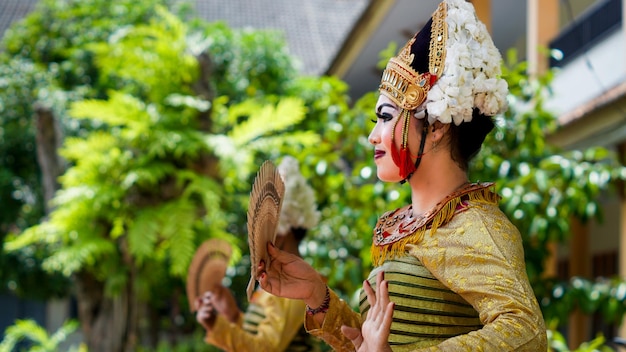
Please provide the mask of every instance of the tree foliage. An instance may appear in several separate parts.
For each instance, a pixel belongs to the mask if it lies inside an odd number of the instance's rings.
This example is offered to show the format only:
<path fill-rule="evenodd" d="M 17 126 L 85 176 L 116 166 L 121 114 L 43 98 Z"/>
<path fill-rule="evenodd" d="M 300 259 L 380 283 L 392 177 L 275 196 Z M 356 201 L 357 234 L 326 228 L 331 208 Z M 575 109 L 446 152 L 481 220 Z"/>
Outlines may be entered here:
<path fill-rule="evenodd" d="M 236 72 L 247 68 L 226 69 L 214 66 L 215 71 L 201 72 L 205 51 L 197 52 L 197 33 L 192 35 L 181 21 L 163 8 L 157 8 L 153 21 L 120 28 L 104 41 L 87 43 L 79 49 L 89 52 L 96 75 L 90 78 L 98 84 L 85 89 L 90 93 L 72 103 L 68 112 L 73 120 L 88 122 L 80 133 L 67 137 L 61 152 L 70 166 L 60 180 L 62 188 L 54 199 L 55 208 L 48 220 L 21 233 L 5 244 L 5 249 L 13 252 L 45 244 L 55 250 L 46 257 L 43 266 L 48 270 L 61 272 L 78 280 L 88 274 L 103 286 L 104 292 L 90 292 L 94 300 L 101 295 L 133 304 L 150 301 L 158 308 L 174 308 L 163 305 L 177 300 L 176 290 L 181 290 L 191 256 L 201 241 L 209 237 L 226 237 L 238 247 L 240 243 L 229 232 L 229 222 L 246 223 L 240 211 L 243 197 L 249 190 L 241 191 L 251 177 L 258 159 L 276 155 L 273 148 L 312 146 L 319 140 L 316 134 L 297 131 L 279 132 L 302 120 L 306 111 L 300 98 L 279 99 L 266 89 L 262 95 L 240 99 L 213 98 L 206 86 L 223 80 L 210 74 L 222 71 Z M 235 181 L 218 171 L 216 155 L 221 156 L 224 166 L 234 165 Z M 224 184 L 241 192 L 231 197 L 224 194 Z M 264 72 L 245 72 L 252 82 L 258 76 L 265 76 Z M 136 316 L 131 305 L 128 329 L 133 329 L 132 316 Z M 260 59 L 275 53 L 263 52 Z M 103 306 L 93 310 L 107 313 Z M 175 306 L 187 301 L 182 297 Z M 283 50 L 274 55 L 284 57 Z"/>
<path fill-rule="evenodd" d="M 117 1 L 99 0 L 87 2 L 68 0 L 61 1 L 42 0 L 31 14 L 8 29 L 2 37 L 0 59 L 0 181 L 0 239 L 4 239 L 9 232 L 18 232 L 39 222 L 44 215 L 44 203 L 40 171 L 36 156 L 35 127 L 33 117 L 38 106 L 52 109 L 65 135 L 79 135 L 83 129 L 77 121 L 68 118 L 66 112 L 67 104 L 86 95 L 99 96 L 107 87 L 95 87 L 97 72 L 92 59 L 92 53 L 83 46 L 89 43 L 105 40 L 119 26 L 142 22 L 154 13 L 154 5 L 164 1 L 158 0 L 143 1 L 139 4 L 129 1 Z M 0 266 L 15 268 L 1 271 L 0 282 L 4 290 L 10 290 L 22 296 L 41 299 L 53 295 L 67 294 L 67 281 L 58 275 L 47 275 L 39 268 L 43 257 L 48 256 L 50 249 L 41 244 L 9 253 L 0 253 Z"/>
<path fill-rule="evenodd" d="M 224 22 L 216 22 L 208 23 L 199 20 L 190 22 L 194 33 L 190 39 L 190 48 L 195 52 L 209 51 L 212 63 L 212 76 L 211 83 L 216 92 L 221 96 L 226 97 L 230 103 L 237 103 L 250 98 L 262 98 L 269 95 L 279 96 L 285 94 L 292 80 L 297 79 L 297 70 L 292 55 L 288 52 L 284 34 L 274 30 L 259 30 L 247 29 L 233 30 Z"/>
<path fill-rule="evenodd" d="M 183 23 L 162 9 L 160 20 L 128 29 L 115 40 L 94 46 L 95 59 L 102 75 L 108 79 L 115 71 L 123 82 L 126 91 L 110 91 L 106 100 L 89 99 L 74 103 L 68 113 L 75 118 L 92 120 L 97 128 L 80 137 L 67 138 L 61 153 L 71 166 L 61 179 L 62 189 L 54 199 L 55 208 L 49 220 L 24 232 L 6 247 L 10 250 L 43 241 L 56 246 L 54 253 L 45 260 L 44 267 L 70 275 L 80 271 L 88 271 L 104 282 L 109 294 L 115 294 L 131 282 L 143 299 L 156 298 L 151 287 L 157 287 L 169 275 L 184 277 L 192 255 L 200 241 L 211 236 L 226 237 L 224 216 L 220 207 L 221 188 L 217 181 L 202 173 L 202 156 L 210 152 L 195 118 L 198 113 L 197 99 L 191 96 L 191 85 L 198 75 L 197 60 L 185 48 L 186 35 Z M 158 66 L 160 82 L 152 81 Z M 164 88 L 146 89 L 150 84 Z M 149 58 L 145 60 L 136 59 L 143 54 Z"/>
<path fill-rule="evenodd" d="M 600 335 L 596 337 L 592 340 L 587 342 L 584 342 L 577 348 L 573 350 L 568 347 L 567 341 L 563 335 L 556 331 L 548 330 L 548 341 L 549 347 L 551 351 L 560 352 L 611 352 L 616 351 L 610 345 L 606 344 L 606 340 L 604 336 Z"/>
<path fill-rule="evenodd" d="M 128 0 L 95 0 L 87 2 L 79 0 L 43 0 L 37 3 L 35 11 L 31 12 L 25 19 L 8 29 L 3 39 L 3 46 L 8 56 L 25 58 L 54 72 L 57 80 L 65 90 L 73 90 L 84 85 L 90 89 L 96 86 L 98 73 L 93 61 L 93 53 L 88 47 L 89 43 L 106 41 L 113 32 L 123 27 L 146 23 L 154 17 L 157 5 L 167 5 L 169 0 L 150 0 L 139 2 Z M 96 92 L 103 91 L 96 88 Z"/>
<path fill-rule="evenodd" d="M 63 104 L 64 96 L 55 86 L 53 76 L 28 60 L 18 58 L 0 65 L 0 200 L 0 242 L 10 232 L 18 232 L 37 223 L 44 213 L 44 207 L 40 171 L 37 160 L 35 136 L 35 126 L 32 120 L 38 105 L 58 106 Z M 50 296 L 59 296 L 65 294 L 67 282 L 61 275 L 48 275 L 40 269 L 41 260 L 48 252 L 44 245 L 33 247 L 7 254 L 0 253 L 0 267 L 13 269 L 0 271 L 0 291 L 11 290 L 28 297 L 41 299 Z"/>
<path fill-rule="evenodd" d="M 59 350 L 70 334 L 76 330 L 78 326 L 78 322 L 73 320 L 65 322 L 59 329 L 49 335 L 45 328 L 39 325 L 34 320 L 18 320 L 15 324 L 7 328 L 4 334 L 4 338 L 0 344 L 0 352 L 11 352 L 23 345 L 19 344 L 26 342 L 28 345 L 28 351 L 33 352 L 55 352 Z M 66 351 L 75 352 L 87 352 L 86 345 L 82 345 L 69 347 Z"/>

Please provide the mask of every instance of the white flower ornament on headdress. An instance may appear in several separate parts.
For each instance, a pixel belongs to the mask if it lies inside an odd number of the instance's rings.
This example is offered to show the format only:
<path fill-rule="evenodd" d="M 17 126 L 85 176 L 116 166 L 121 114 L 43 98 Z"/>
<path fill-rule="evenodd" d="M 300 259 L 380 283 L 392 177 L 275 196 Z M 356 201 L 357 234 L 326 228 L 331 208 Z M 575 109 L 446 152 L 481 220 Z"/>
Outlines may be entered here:
<path fill-rule="evenodd" d="M 448 36 L 446 44 L 446 56 L 442 75 L 429 91 L 425 103 L 429 118 L 429 124 L 437 120 L 443 123 L 452 123 L 458 124 L 471 121 L 473 108 L 477 108 L 484 115 L 493 116 L 503 112 L 507 109 L 507 101 L 508 87 L 506 81 L 501 78 L 501 56 L 494 44 L 484 24 L 479 21 L 472 5 L 464 0 L 445 0 L 447 7 L 447 15 L 445 20 L 448 27 Z"/>
<path fill-rule="evenodd" d="M 285 235 L 292 228 L 299 228 L 310 229 L 318 224 L 320 217 L 320 213 L 317 209 L 314 192 L 300 172 L 298 160 L 290 156 L 286 156 L 278 166 L 278 170 L 285 184 L 285 190 L 279 221 L 277 228 L 277 235 Z"/>

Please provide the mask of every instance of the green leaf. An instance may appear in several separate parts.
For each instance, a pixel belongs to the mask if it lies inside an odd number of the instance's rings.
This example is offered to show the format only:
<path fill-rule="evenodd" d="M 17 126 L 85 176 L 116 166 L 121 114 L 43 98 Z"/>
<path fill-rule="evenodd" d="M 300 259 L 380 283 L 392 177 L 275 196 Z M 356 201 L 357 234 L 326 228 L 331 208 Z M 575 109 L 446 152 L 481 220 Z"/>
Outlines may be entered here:
<path fill-rule="evenodd" d="M 275 107 L 267 105 L 256 110 L 252 111 L 247 121 L 235 126 L 230 136 L 234 141 L 235 145 L 242 146 L 267 133 L 280 131 L 301 121 L 304 117 L 305 110 L 302 100 L 297 98 L 284 98 Z"/>

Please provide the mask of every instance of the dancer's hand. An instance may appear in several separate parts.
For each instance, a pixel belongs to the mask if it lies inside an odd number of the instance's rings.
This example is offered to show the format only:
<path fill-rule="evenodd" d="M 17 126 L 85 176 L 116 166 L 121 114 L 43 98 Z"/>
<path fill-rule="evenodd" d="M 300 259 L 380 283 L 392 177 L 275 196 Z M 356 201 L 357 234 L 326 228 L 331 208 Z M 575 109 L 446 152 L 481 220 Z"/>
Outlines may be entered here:
<path fill-rule="evenodd" d="M 318 307 L 323 303 L 326 293 L 326 286 L 320 274 L 310 265 L 300 257 L 290 253 L 280 250 L 269 242 L 268 249 L 270 260 L 269 266 L 262 262 L 258 269 L 260 286 L 266 291 L 276 296 L 293 299 L 301 299 L 311 307 Z"/>
<path fill-rule="evenodd" d="M 228 320 L 232 323 L 237 322 L 240 312 L 239 308 L 234 297 L 229 289 L 220 285 L 218 288 L 213 291 L 211 291 L 213 300 L 213 304 L 216 311 L 224 316 Z"/>
<path fill-rule="evenodd" d="M 196 318 L 197 322 L 203 326 L 207 332 L 211 331 L 215 322 L 216 316 L 218 314 L 214 306 L 214 302 L 212 292 L 208 291 L 203 294 L 203 295 L 195 299 Z"/>
<path fill-rule="evenodd" d="M 221 314 L 228 320 L 233 323 L 237 321 L 240 311 L 232 294 L 229 289 L 222 286 L 219 286 L 218 288 L 212 291 L 207 291 L 200 297 L 195 300 L 195 307 L 197 310 L 196 319 L 207 331 L 211 330 L 215 321 L 217 314 Z"/>
<path fill-rule="evenodd" d="M 367 313 L 366 319 L 362 324 L 361 329 L 345 326 L 341 326 L 341 330 L 344 335 L 351 340 L 354 345 L 357 352 L 376 351 L 391 351 L 388 341 L 392 319 L 393 317 L 394 303 L 389 301 L 388 283 L 384 278 L 384 272 L 381 271 L 376 277 L 376 293 L 372 288 L 367 280 L 363 282 L 363 287 L 370 305 L 370 309 Z"/>

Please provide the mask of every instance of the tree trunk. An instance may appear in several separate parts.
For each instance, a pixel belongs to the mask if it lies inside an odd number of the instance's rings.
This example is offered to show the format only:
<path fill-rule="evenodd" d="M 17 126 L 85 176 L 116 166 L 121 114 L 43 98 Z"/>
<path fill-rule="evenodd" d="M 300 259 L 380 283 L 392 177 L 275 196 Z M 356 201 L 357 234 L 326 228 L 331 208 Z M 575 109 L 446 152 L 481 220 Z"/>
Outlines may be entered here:
<path fill-rule="evenodd" d="M 211 77 L 213 65 L 209 55 L 205 52 L 197 56 L 196 58 L 198 62 L 199 70 L 199 78 L 192 84 L 192 88 L 197 96 L 202 99 L 207 101 L 212 102 L 215 97 L 215 93 L 211 87 L 209 82 Z M 210 132 L 212 128 L 211 111 L 212 113 L 212 104 L 207 111 L 199 112 L 198 119 L 200 124 L 199 128 L 204 132 Z"/>
<path fill-rule="evenodd" d="M 40 104 L 35 104 L 34 108 L 35 114 L 37 153 L 38 163 L 41 169 L 44 195 L 44 207 L 46 215 L 50 213 L 50 201 L 59 187 L 57 180 L 64 170 L 64 165 L 57 151 L 60 147 L 62 143 L 62 134 L 58 123 L 54 117 L 54 115 L 50 108 Z"/>
<path fill-rule="evenodd" d="M 192 88 L 197 96 L 212 103 L 215 97 L 215 93 L 210 85 L 210 80 L 212 73 L 212 63 L 210 57 L 207 53 L 203 53 L 195 57 L 198 61 L 200 73 L 199 78 L 193 83 Z M 216 180 L 220 180 L 219 166 L 219 158 L 212 154 L 208 155 L 204 154 L 199 156 L 192 166 L 197 173 L 205 175 Z M 213 127 L 212 120 L 212 105 L 207 111 L 199 112 L 197 118 L 199 122 L 199 129 L 204 132 L 210 133 Z"/>
<path fill-rule="evenodd" d="M 138 324 L 137 307 L 133 293 L 133 281 L 129 279 L 124 290 L 114 297 L 109 297 L 104 294 L 104 285 L 91 274 L 86 272 L 81 272 L 75 276 L 79 318 L 86 342 L 90 352 L 123 352 L 136 350 L 138 339 L 137 329 Z"/>

